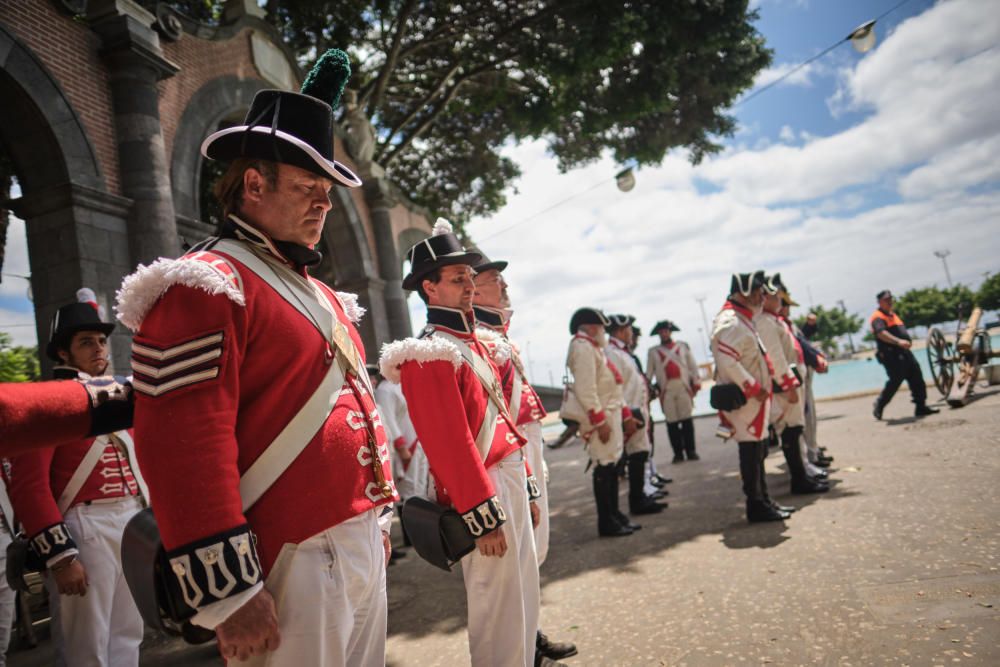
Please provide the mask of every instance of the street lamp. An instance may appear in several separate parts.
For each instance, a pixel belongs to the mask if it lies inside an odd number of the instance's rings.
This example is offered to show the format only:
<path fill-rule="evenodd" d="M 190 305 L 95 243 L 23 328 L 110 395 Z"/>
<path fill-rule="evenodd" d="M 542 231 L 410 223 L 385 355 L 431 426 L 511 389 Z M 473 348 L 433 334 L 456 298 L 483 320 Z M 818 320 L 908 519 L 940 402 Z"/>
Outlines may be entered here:
<path fill-rule="evenodd" d="M 953 285 L 948 266 L 946 259 L 951 253 L 950 250 L 944 249 L 946 250 L 934 251 L 933 254 L 942 260 L 943 266 L 946 276 L 949 287 L 952 287 Z"/>
<path fill-rule="evenodd" d="M 633 169 L 630 167 L 619 172 L 615 177 L 618 189 L 623 192 L 629 192 L 634 188 L 636 181 Z"/>
<path fill-rule="evenodd" d="M 695 299 L 699 305 L 704 328 L 699 330 L 704 332 L 704 340 L 709 342 L 711 329 L 709 328 L 704 306 L 705 296 L 697 296 Z M 710 350 L 710 343 L 706 343 L 706 359 L 711 359 L 712 357 Z"/>
<path fill-rule="evenodd" d="M 851 41 L 853 48 L 860 53 L 865 53 L 871 50 L 875 46 L 876 40 L 876 34 L 874 28 L 877 20 L 869 20 L 858 27 L 848 35 L 846 39 Z"/>

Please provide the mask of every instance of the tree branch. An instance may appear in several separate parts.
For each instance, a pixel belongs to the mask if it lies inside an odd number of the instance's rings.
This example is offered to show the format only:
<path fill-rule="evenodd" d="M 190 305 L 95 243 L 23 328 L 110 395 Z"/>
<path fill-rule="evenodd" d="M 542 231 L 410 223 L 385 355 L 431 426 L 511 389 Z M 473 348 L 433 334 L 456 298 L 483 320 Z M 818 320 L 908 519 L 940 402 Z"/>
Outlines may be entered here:
<path fill-rule="evenodd" d="M 372 118 L 382 103 L 386 87 L 398 60 L 403 38 L 407 32 L 409 17 L 416 8 L 417 0 L 407 0 L 400 11 L 396 28 L 393 37 L 391 46 L 386 55 L 386 60 L 377 78 L 371 93 L 371 98 L 366 100 L 359 100 L 359 104 L 366 105 L 368 116 Z"/>
<path fill-rule="evenodd" d="M 414 102 L 409 113 L 400 121 L 395 124 L 389 131 L 388 135 L 380 144 L 375 160 L 377 163 L 391 144 L 392 140 L 399 131 L 411 122 L 418 115 L 419 111 L 425 108 L 435 99 L 440 95 L 454 75 L 461 67 L 459 64 L 454 64 L 441 79 L 431 92 L 418 102 Z"/>

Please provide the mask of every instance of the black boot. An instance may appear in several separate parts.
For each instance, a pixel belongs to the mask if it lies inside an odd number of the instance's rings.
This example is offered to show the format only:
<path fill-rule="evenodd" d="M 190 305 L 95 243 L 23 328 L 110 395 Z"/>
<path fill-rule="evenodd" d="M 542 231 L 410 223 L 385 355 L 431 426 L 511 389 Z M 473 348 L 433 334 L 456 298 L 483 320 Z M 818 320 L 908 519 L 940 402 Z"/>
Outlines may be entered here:
<path fill-rule="evenodd" d="M 682 438 L 687 460 L 692 461 L 701 460 L 695 449 L 695 437 L 693 419 L 689 418 L 681 422 L 682 426 Z"/>
<path fill-rule="evenodd" d="M 680 463 L 684 461 L 684 452 L 683 437 L 680 431 L 680 422 L 668 422 L 666 424 L 669 441 L 674 454 L 672 463 Z"/>
<path fill-rule="evenodd" d="M 610 494 L 612 488 L 617 489 L 617 473 L 615 464 L 595 465 L 592 476 L 594 495 L 598 518 L 598 531 L 600 536 L 616 537 L 630 535 L 633 531 L 621 523 L 615 515 Z"/>
<path fill-rule="evenodd" d="M 620 510 L 619 478 L 613 475 L 607 483 L 608 488 L 607 491 L 612 518 L 616 520 L 623 527 L 633 532 L 641 529 L 642 526 L 631 521 L 629 517 Z"/>
<path fill-rule="evenodd" d="M 925 404 L 921 404 L 916 406 L 915 411 L 915 417 L 921 417 L 935 414 L 939 413 L 939 410 L 928 406 Z"/>
<path fill-rule="evenodd" d="M 797 427 L 786 427 L 781 434 L 782 450 L 785 457 L 791 479 L 791 493 L 798 494 L 824 493 L 829 491 L 829 486 L 824 483 L 814 480 L 807 475 L 798 442 L 804 427 Z"/>
<path fill-rule="evenodd" d="M 539 630 L 536 636 L 536 656 L 548 658 L 551 660 L 558 660 L 577 655 L 577 648 L 574 644 L 567 642 L 553 642 L 543 633 Z"/>
<path fill-rule="evenodd" d="M 882 419 L 883 412 L 885 405 L 882 401 L 880 396 L 875 401 L 873 405 L 873 410 L 872 414 L 877 421 Z"/>
<path fill-rule="evenodd" d="M 660 503 L 651 498 L 644 493 L 644 477 L 646 462 L 649 456 L 649 452 L 639 452 L 628 456 L 629 502 L 630 513 L 635 515 L 659 513 L 667 507 L 666 503 Z"/>
<path fill-rule="evenodd" d="M 766 501 L 762 485 L 763 481 L 761 475 L 762 469 L 761 446 L 766 452 L 766 441 L 738 443 L 739 448 L 740 470 L 743 483 L 743 489 L 747 498 L 746 505 L 746 513 L 748 522 L 779 521 L 788 517 L 787 513 L 777 511 Z"/>

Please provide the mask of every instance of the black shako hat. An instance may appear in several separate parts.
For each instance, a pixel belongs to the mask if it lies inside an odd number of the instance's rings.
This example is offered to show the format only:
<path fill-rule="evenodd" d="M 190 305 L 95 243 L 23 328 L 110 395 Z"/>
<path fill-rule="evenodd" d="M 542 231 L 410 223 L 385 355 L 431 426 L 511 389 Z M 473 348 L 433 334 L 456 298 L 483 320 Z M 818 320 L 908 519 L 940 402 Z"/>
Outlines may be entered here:
<path fill-rule="evenodd" d="M 341 50 L 331 49 L 322 56 L 306 77 L 300 93 L 273 89 L 261 90 L 255 95 L 243 124 L 217 131 L 206 138 L 201 147 L 202 154 L 209 159 L 231 161 L 241 157 L 261 159 L 292 165 L 331 179 L 337 184 L 346 187 L 359 187 L 363 183 L 349 168 L 334 159 L 334 122 L 333 107 L 338 106 L 343 89 L 351 73 L 348 55 Z"/>
<path fill-rule="evenodd" d="M 45 350 L 48 357 L 57 363 L 61 360 L 56 350 L 68 348 L 74 334 L 81 331 L 93 331 L 109 335 L 115 328 L 115 324 L 101 320 L 95 294 L 88 288 L 82 288 L 76 292 L 78 301 L 61 307 L 57 310 L 53 317 L 50 330 L 50 337 Z"/>
<path fill-rule="evenodd" d="M 651 336 L 655 336 L 662 330 L 667 329 L 672 332 L 681 331 L 672 321 L 668 320 L 661 320 L 655 324 L 650 333 Z"/>
<path fill-rule="evenodd" d="M 445 266 L 462 264 L 472 267 L 482 262 L 483 256 L 479 252 L 467 251 L 453 232 L 452 224 L 439 217 L 434 226 L 432 235 L 411 247 L 407 254 L 411 267 L 410 273 L 402 280 L 402 288 L 415 291 L 425 276 L 437 269 Z"/>
<path fill-rule="evenodd" d="M 572 315 L 569 326 L 571 334 L 575 334 L 580 326 L 586 324 L 598 324 L 606 328 L 610 323 L 608 317 L 599 309 L 588 307 L 582 307 Z"/>
<path fill-rule="evenodd" d="M 481 262 L 473 266 L 474 270 L 478 273 L 494 269 L 502 273 L 508 265 L 508 261 L 504 260 L 491 261 L 486 255 L 477 249 L 475 250 L 481 253 Z"/>
<path fill-rule="evenodd" d="M 754 290 L 762 287 L 766 287 L 765 274 L 763 270 L 758 270 L 751 273 L 736 273 L 732 274 L 730 290 L 730 294 L 740 294 L 745 297 L 750 295 Z"/>
<path fill-rule="evenodd" d="M 621 314 L 607 315 L 608 323 L 605 327 L 608 333 L 621 328 L 631 327 L 635 321 L 635 317 L 631 315 Z"/>

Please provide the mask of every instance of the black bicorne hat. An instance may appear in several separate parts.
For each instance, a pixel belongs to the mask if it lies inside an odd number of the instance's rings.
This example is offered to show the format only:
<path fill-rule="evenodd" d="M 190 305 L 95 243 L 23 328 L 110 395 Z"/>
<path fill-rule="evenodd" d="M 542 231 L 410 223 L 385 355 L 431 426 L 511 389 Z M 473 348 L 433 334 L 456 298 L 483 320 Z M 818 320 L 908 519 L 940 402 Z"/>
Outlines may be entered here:
<path fill-rule="evenodd" d="M 350 75 L 349 58 L 343 51 L 332 49 L 323 55 L 306 78 L 301 93 L 271 89 L 259 91 L 255 96 L 243 124 L 217 131 L 203 141 L 201 152 L 205 157 L 216 160 L 231 161 L 242 157 L 268 160 L 298 167 L 331 179 L 337 184 L 346 187 L 359 187 L 363 183 L 349 168 L 334 159 L 334 124 L 333 107 L 338 105 L 345 84 Z"/>
<path fill-rule="evenodd" d="M 504 260 L 491 261 L 485 254 L 480 251 L 481 256 L 481 260 L 479 264 L 473 266 L 474 270 L 478 273 L 490 270 L 496 270 L 502 273 L 508 265 L 508 261 Z"/>
<path fill-rule="evenodd" d="M 606 327 L 611 323 L 608 317 L 599 309 L 588 307 L 582 307 L 572 315 L 569 326 L 571 334 L 575 334 L 580 326 L 586 324 L 597 324 Z"/>
<path fill-rule="evenodd" d="M 101 320 L 94 293 L 89 288 L 82 288 L 77 293 L 78 301 L 59 308 L 53 317 L 50 330 L 50 338 L 45 350 L 48 357 L 57 363 L 61 360 L 56 350 L 68 348 L 74 334 L 81 331 L 93 331 L 110 335 L 115 328 L 115 324 Z"/>
<path fill-rule="evenodd" d="M 411 247 L 406 256 L 411 265 L 410 273 L 402 280 L 402 288 L 415 291 L 425 276 L 437 269 L 445 266 L 462 264 L 472 267 L 482 262 L 483 257 L 479 252 L 467 251 L 453 232 L 451 224 L 446 220 L 439 218 L 434 226 L 432 235 Z"/>
<path fill-rule="evenodd" d="M 730 290 L 730 294 L 740 294 L 743 296 L 748 296 L 754 290 L 765 286 L 765 275 L 763 270 L 758 270 L 751 273 L 736 273 L 732 274 Z"/>
<path fill-rule="evenodd" d="M 680 331 L 679 327 L 676 326 L 672 321 L 668 320 L 661 320 L 655 324 L 650 333 L 650 335 L 657 335 L 662 329 L 667 329 L 673 332 L 676 331 Z"/>
<path fill-rule="evenodd" d="M 635 321 L 635 317 L 630 315 L 623 314 L 607 315 L 608 322 L 606 328 L 609 332 L 618 329 L 632 326 Z"/>

